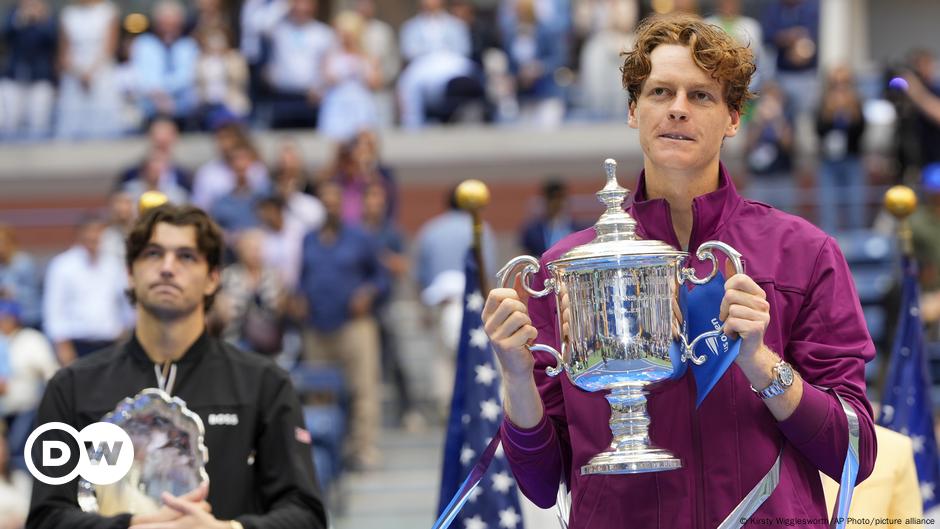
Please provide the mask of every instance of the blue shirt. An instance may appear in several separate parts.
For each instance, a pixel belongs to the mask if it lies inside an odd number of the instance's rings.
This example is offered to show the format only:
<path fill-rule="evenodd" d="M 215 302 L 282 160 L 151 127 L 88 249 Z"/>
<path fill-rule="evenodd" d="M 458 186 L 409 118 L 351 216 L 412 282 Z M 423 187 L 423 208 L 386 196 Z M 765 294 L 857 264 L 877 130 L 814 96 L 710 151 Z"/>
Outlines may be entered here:
<path fill-rule="evenodd" d="M 211 208 L 211 215 L 221 228 L 227 232 L 236 232 L 258 226 L 259 222 L 255 213 L 255 207 L 259 196 L 249 190 L 248 192 L 232 192 L 218 199 Z"/>
<path fill-rule="evenodd" d="M 303 240 L 300 288 L 307 301 L 309 310 L 308 323 L 317 330 L 327 332 L 335 331 L 350 320 L 349 303 L 354 293 L 363 286 L 371 286 L 376 290 L 375 306 L 389 292 L 389 275 L 380 261 L 381 250 L 374 238 L 360 228 L 353 226 L 341 226 L 335 239 L 326 245 L 321 239 L 322 229 L 307 234 Z"/>

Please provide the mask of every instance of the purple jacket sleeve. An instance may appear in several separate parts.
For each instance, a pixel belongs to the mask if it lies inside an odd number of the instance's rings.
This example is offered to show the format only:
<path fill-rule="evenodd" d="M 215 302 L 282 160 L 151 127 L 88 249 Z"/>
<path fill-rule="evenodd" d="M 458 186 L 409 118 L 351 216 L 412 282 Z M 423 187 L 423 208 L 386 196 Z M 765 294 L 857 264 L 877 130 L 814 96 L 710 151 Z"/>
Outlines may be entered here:
<path fill-rule="evenodd" d="M 570 469 L 571 452 L 560 377 L 554 378 L 547 376 L 544 371 L 546 367 L 555 365 L 554 359 L 546 353 L 536 352 L 535 379 L 545 410 L 542 420 L 532 429 L 522 429 L 512 424 L 508 419 L 504 419 L 502 426 L 505 453 L 522 492 L 534 503 L 543 508 L 551 507 L 555 503 L 562 472 L 567 476 Z M 539 299 L 531 298 L 528 302 L 530 317 L 538 332 L 536 343 L 545 344 L 559 349 L 556 321 L 554 295 Z M 533 284 L 540 286 L 546 277 L 544 270 L 535 276 Z"/>
<path fill-rule="evenodd" d="M 842 397 L 857 413 L 860 430 L 858 483 L 872 472 L 877 449 L 871 407 L 866 397 L 864 374 L 865 363 L 875 356 L 874 346 L 868 332 L 848 265 L 833 239 L 828 237 L 818 254 L 803 304 L 792 328 L 784 356 L 802 376 L 805 383 L 802 398 L 793 414 L 779 424 L 780 429 L 794 447 L 823 472 L 837 481 L 840 479 L 848 442 L 847 419 L 835 393 Z"/>

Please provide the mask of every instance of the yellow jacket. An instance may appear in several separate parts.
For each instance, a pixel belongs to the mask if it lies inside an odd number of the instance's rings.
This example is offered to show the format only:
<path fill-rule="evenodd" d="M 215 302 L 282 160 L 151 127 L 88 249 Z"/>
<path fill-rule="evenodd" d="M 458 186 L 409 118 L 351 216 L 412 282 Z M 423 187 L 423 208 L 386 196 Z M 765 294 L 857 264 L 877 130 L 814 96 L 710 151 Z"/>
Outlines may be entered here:
<path fill-rule="evenodd" d="M 849 523 L 846 528 L 871 528 L 874 524 L 874 520 L 865 524 L 864 519 L 900 519 L 901 523 L 893 522 L 880 524 L 895 529 L 921 528 L 922 524 L 906 523 L 908 518 L 923 518 L 922 500 L 913 457 L 913 445 L 909 437 L 877 425 L 875 429 L 878 448 L 876 461 L 872 474 L 855 489 L 849 513 L 849 518 L 860 520 L 860 523 Z M 838 483 L 821 473 L 828 511 L 830 515 L 838 492 Z"/>

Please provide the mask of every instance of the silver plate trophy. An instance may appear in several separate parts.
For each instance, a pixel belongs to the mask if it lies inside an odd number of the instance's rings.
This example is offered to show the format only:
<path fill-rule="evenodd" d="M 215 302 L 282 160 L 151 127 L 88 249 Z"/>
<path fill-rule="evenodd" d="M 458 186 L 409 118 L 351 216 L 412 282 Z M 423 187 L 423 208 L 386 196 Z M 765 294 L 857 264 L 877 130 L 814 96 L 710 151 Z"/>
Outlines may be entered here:
<path fill-rule="evenodd" d="M 541 344 L 531 345 L 529 350 L 549 352 L 556 357 L 558 365 L 545 371 L 552 377 L 564 371 L 575 386 L 587 391 L 610 390 L 606 397 L 611 408 L 610 426 L 613 436 L 609 449 L 597 455 L 581 468 L 582 474 L 624 474 L 670 470 L 682 467 L 680 460 L 668 451 L 651 445 L 648 434 L 650 420 L 646 407 L 647 385 L 673 377 L 688 360 L 698 365 L 706 362 L 706 355 L 696 355 L 694 351 L 700 341 L 711 337 L 720 338 L 721 330 L 706 332 L 690 342 L 674 323 L 673 304 L 679 286 L 687 281 L 700 286 L 716 276 L 718 264 L 712 249 L 727 253 L 738 274 L 743 272 L 741 255 L 725 243 L 712 240 L 701 244 L 696 255 L 699 260 L 709 259 L 715 267 L 706 278 L 697 278 L 694 269 L 681 266 L 690 255 L 660 241 L 639 239 L 635 232 L 636 222 L 622 207 L 628 191 L 617 183 L 615 160 L 605 160 L 607 184 L 597 195 L 607 209 L 595 225 L 596 235 L 593 241 L 574 248 L 546 265 L 551 276 L 540 291 L 530 287 L 530 276 L 540 270 L 539 260 L 530 256 L 519 256 L 508 262 L 498 273 L 501 287 L 508 287 L 521 273 L 523 287 L 531 296 L 542 297 L 554 292 L 558 308 L 558 330 L 562 330 L 563 300 L 566 293 L 570 316 L 567 340 L 561 340 L 562 352 Z M 682 353 L 673 360 L 669 348 L 674 342 Z"/>
<path fill-rule="evenodd" d="M 80 478 L 78 489 L 78 503 L 82 510 L 109 516 L 121 513 L 145 514 L 157 511 L 162 504 L 161 493 L 168 492 L 177 496 L 189 492 L 209 478 L 204 466 L 208 460 L 208 451 L 204 443 L 204 426 L 199 416 L 187 408 L 184 401 L 157 388 L 147 388 L 134 397 L 127 398 L 101 420 L 118 425 L 128 434 L 134 446 L 135 461 L 126 476 L 112 485 L 94 485 Z"/>

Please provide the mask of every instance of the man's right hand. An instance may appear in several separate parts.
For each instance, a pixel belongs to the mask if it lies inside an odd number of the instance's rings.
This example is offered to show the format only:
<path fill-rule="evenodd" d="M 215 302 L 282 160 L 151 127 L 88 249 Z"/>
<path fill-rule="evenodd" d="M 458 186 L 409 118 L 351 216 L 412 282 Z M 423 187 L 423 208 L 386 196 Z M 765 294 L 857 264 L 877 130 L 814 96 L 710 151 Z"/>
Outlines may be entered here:
<path fill-rule="evenodd" d="M 180 511 L 164 505 L 157 512 L 148 514 L 136 515 L 132 516 L 130 526 L 152 523 L 158 523 L 169 522 L 184 516 Z M 209 486 L 208 482 L 203 482 L 196 488 L 180 497 L 181 500 L 199 504 L 200 508 L 206 512 L 211 513 L 212 510 L 210 505 L 206 500 L 208 493 Z"/>
<path fill-rule="evenodd" d="M 510 288 L 497 288 L 490 291 L 482 313 L 484 328 L 501 363 L 504 378 L 530 377 L 534 367 L 534 357 L 526 346 L 537 338 L 537 332 L 530 319 L 526 305 L 520 298 L 518 293 Z"/>

